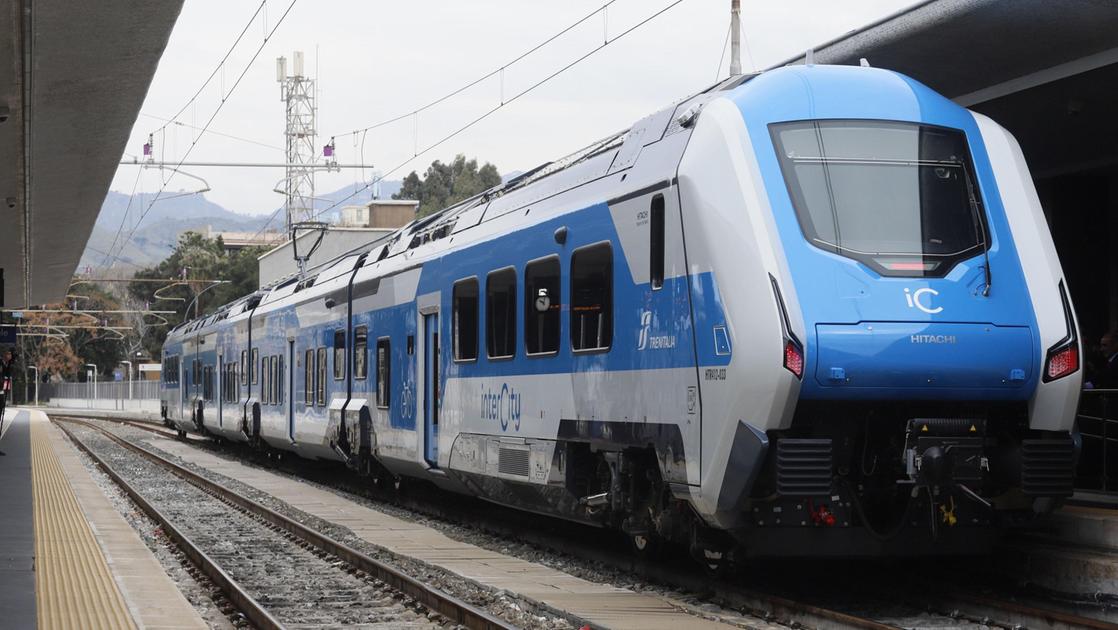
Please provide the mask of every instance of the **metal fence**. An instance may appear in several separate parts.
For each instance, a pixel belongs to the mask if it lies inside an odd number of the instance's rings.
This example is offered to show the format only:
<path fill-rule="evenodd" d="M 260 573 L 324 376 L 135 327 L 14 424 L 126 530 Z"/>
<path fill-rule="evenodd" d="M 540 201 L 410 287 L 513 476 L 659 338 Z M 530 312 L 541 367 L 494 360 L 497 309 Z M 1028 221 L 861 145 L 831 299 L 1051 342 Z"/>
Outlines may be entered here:
<path fill-rule="evenodd" d="M 1118 492 L 1118 389 L 1100 389 L 1096 390 L 1082 390 L 1077 421 L 1082 438 L 1082 445 L 1076 478 L 1076 489 L 1110 493 Z"/>
<path fill-rule="evenodd" d="M 56 383 L 44 384 L 43 391 L 47 389 L 46 384 L 51 386 L 50 398 L 97 400 L 146 400 L 159 399 L 159 381 L 109 381 L 95 382 L 91 381 L 82 383 Z"/>

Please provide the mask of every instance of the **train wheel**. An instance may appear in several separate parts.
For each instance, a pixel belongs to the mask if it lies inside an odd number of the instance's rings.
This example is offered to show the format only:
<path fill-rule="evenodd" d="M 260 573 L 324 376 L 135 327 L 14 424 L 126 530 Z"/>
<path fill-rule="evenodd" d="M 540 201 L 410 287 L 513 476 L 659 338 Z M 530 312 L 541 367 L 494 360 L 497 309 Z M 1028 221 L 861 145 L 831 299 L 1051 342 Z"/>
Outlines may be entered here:
<path fill-rule="evenodd" d="M 185 440 L 187 435 L 185 431 L 181 429 L 177 431 L 178 438 L 181 440 Z"/>
<path fill-rule="evenodd" d="M 661 549 L 661 540 L 652 533 L 644 532 L 639 533 L 634 533 L 629 535 L 630 544 L 635 554 L 642 559 L 653 559 L 657 557 Z"/>

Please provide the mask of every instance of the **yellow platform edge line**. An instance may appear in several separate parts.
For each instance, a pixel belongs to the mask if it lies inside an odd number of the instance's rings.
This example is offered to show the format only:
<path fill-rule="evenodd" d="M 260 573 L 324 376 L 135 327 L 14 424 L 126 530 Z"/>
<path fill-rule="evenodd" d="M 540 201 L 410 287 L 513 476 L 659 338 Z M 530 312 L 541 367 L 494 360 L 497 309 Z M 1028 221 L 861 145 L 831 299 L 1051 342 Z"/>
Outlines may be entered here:
<path fill-rule="evenodd" d="M 136 628 L 124 599 L 113 577 L 106 558 L 81 509 L 51 445 L 45 420 L 30 421 L 32 454 L 32 482 L 34 513 L 36 571 L 36 606 L 39 630 L 112 630 Z"/>

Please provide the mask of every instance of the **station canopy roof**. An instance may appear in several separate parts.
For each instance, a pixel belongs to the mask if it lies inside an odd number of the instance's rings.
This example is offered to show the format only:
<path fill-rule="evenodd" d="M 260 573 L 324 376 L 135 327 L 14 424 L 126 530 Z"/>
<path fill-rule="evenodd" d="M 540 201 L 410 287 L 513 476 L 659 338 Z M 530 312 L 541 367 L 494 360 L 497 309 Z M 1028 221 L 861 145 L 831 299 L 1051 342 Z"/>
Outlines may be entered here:
<path fill-rule="evenodd" d="M 0 0 L 0 237 L 0 266 L 4 278 L 3 306 L 18 307 L 62 300 L 88 239 L 141 106 L 184 0 L 119 0 L 111 2 L 75 2 L 71 0 Z"/>

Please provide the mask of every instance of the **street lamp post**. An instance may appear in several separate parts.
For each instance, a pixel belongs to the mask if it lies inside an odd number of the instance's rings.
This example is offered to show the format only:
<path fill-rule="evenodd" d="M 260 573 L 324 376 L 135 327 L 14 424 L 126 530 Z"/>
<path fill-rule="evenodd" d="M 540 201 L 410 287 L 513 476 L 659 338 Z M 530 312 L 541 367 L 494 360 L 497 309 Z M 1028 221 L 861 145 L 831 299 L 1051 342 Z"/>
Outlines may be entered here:
<path fill-rule="evenodd" d="M 34 370 L 35 374 L 34 385 L 35 383 L 34 396 L 34 405 L 37 407 L 39 404 L 39 370 L 37 366 L 27 366 L 27 369 Z"/>
<path fill-rule="evenodd" d="M 132 362 L 129 360 L 123 360 L 119 363 L 128 365 L 128 371 L 127 375 L 128 383 L 128 399 L 131 400 L 133 396 L 133 387 L 132 383 L 133 379 L 132 370 Z"/>
<path fill-rule="evenodd" d="M 97 396 L 97 365 L 95 364 L 89 363 L 84 366 L 92 369 L 90 370 L 92 377 L 91 381 L 92 383 L 92 395 L 90 401 L 90 405 L 91 409 L 95 406 L 94 402 Z"/>

